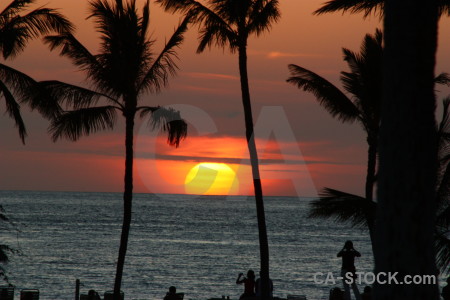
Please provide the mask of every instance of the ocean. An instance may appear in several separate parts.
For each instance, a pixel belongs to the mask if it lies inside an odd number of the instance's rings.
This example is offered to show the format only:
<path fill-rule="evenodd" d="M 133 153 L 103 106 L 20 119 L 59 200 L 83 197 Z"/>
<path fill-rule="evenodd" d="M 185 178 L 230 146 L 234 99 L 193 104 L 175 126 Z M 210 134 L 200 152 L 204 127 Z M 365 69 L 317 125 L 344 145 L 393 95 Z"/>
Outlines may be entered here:
<path fill-rule="evenodd" d="M 259 273 L 259 248 L 255 204 L 252 197 L 243 197 L 135 194 L 133 204 L 133 217 L 122 287 L 126 299 L 162 299 L 171 285 L 177 286 L 177 292 L 185 292 L 185 299 L 205 299 L 223 296 L 238 299 L 244 287 L 235 283 L 238 273 L 246 273 L 249 268 Z M 95 289 L 101 294 L 113 288 L 116 262 L 118 251 L 122 220 L 122 193 L 33 192 L 17 191 L 0 191 L 0 203 L 14 224 L 14 228 L 3 226 L 2 243 L 19 250 L 21 254 L 11 255 L 11 262 L 5 266 L 11 283 L 15 285 L 17 300 L 21 289 L 31 288 L 40 290 L 40 300 L 74 299 L 76 278 L 81 281 L 81 292 L 87 294 L 88 290 Z M 312 198 L 282 197 L 265 197 L 265 205 L 270 252 L 270 276 L 274 285 L 274 296 L 285 297 L 289 294 L 306 295 L 308 299 L 328 299 L 329 291 L 333 286 L 342 286 L 340 281 L 319 284 L 314 281 L 314 273 L 319 272 L 326 274 L 331 271 L 334 276 L 339 276 L 341 260 L 335 256 L 342 248 L 346 240 L 352 240 L 355 248 L 363 255 L 356 260 L 357 271 L 370 272 L 374 269 L 368 232 L 330 221 L 307 218 L 308 206 Z"/>

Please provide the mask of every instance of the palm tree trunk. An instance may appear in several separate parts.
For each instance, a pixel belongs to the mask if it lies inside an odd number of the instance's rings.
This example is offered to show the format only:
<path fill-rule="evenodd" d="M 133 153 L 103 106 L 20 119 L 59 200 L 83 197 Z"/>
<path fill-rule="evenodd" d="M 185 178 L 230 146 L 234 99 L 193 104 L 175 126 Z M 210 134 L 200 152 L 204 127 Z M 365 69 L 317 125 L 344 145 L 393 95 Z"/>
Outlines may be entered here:
<path fill-rule="evenodd" d="M 265 215 L 263 196 L 261 181 L 259 170 L 259 164 L 255 140 L 253 122 L 250 94 L 249 88 L 247 68 L 247 60 L 246 45 L 239 46 L 239 65 L 242 99 L 245 117 L 246 135 L 247 143 L 249 151 L 252 170 L 253 181 L 257 214 L 260 250 L 261 278 L 260 277 L 261 287 L 261 299 L 269 299 L 269 293 L 270 289 L 269 284 L 269 253 Z"/>
<path fill-rule="evenodd" d="M 366 179 L 365 188 L 365 198 L 369 201 L 373 201 L 373 192 L 375 180 L 376 167 L 377 153 L 377 143 L 378 135 L 374 138 L 369 137 L 368 140 L 369 147 L 368 152 L 368 162 Z M 368 211 L 366 216 L 372 247 L 373 250 L 374 236 L 374 219 L 375 217 L 373 212 Z"/>
<path fill-rule="evenodd" d="M 433 245 L 434 241 L 433 237 L 435 213 L 435 188 L 437 160 L 437 147 L 435 115 L 434 76 L 435 56 L 437 45 L 437 0 L 420 1 L 413 0 L 386 0 L 385 5 L 385 46 L 383 54 L 383 90 L 382 117 L 380 131 L 380 161 L 378 187 L 378 206 L 375 239 L 375 272 L 398 272 L 397 280 L 403 281 L 405 275 L 437 276 Z M 379 284 L 374 287 L 375 299 L 392 300 L 439 300 L 437 281 L 435 284 Z"/>
<path fill-rule="evenodd" d="M 123 198 L 123 221 L 119 252 L 116 273 L 114 289 L 114 300 L 119 300 L 122 280 L 123 271 L 127 249 L 131 221 L 132 209 L 133 178 L 133 145 L 134 123 L 134 112 L 126 114 L 126 135 L 125 142 L 126 150 L 125 171 L 124 182 L 125 186 Z"/>

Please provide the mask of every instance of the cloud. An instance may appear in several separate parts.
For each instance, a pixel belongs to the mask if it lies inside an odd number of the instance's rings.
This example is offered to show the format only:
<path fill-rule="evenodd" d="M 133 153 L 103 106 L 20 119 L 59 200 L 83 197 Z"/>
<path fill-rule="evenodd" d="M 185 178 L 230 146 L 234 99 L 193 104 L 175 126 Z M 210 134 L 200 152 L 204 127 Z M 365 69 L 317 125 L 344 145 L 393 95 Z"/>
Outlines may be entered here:
<path fill-rule="evenodd" d="M 269 59 L 288 58 L 302 57 L 317 58 L 322 57 L 324 56 L 319 54 L 313 53 L 291 52 L 273 51 L 266 51 L 252 50 L 248 50 L 248 54 L 251 55 L 264 56 Z"/>
<path fill-rule="evenodd" d="M 182 74 L 192 78 L 209 79 L 215 80 L 216 79 L 223 80 L 223 79 L 227 80 L 231 80 L 235 81 L 239 80 L 239 77 L 233 75 L 223 74 L 211 73 L 191 72 L 187 72 Z"/>
<path fill-rule="evenodd" d="M 203 162 L 211 162 L 233 164 L 246 165 L 250 164 L 247 146 L 244 138 L 239 137 L 227 136 L 213 137 L 215 136 L 193 136 L 183 142 L 183 146 L 178 149 L 167 147 L 164 140 L 160 139 L 145 139 L 140 141 L 136 147 L 136 157 L 147 159 L 153 159 L 168 161 L 178 161 L 198 163 Z M 264 145 L 264 149 L 259 148 L 259 157 L 261 165 L 309 165 L 313 164 L 318 165 L 352 165 L 353 163 L 344 161 L 330 160 L 328 156 L 321 156 L 316 150 L 322 146 L 327 142 L 312 142 L 304 143 L 270 140 L 265 143 L 261 140 L 257 138 L 257 144 Z M 297 151 L 291 151 L 296 148 L 299 149 L 314 149 L 311 151 L 316 153 L 314 156 L 296 155 Z"/>
<path fill-rule="evenodd" d="M 230 157 L 204 156 L 173 155 L 163 155 L 159 154 L 155 156 L 155 159 L 162 160 L 180 161 L 191 162 L 198 162 L 196 163 L 205 162 L 226 163 L 229 164 L 243 164 L 250 165 L 250 161 L 248 158 Z M 294 159 L 286 160 L 279 158 L 281 159 L 260 159 L 259 161 L 261 165 L 283 164 L 290 165 L 316 164 L 335 165 L 353 165 L 354 163 L 341 162 L 328 160 L 308 160 Z M 135 157 L 143 158 L 147 157 L 144 155 L 138 155 Z"/>
<path fill-rule="evenodd" d="M 287 57 L 320 57 L 321 55 L 314 54 L 300 53 L 292 53 L 284 52 L 272 51 L 267 54 L 267 57 L 273 59 Z"/>
<path fill-rule="evenodd" d="M 178 85 L 175 89 L 182 91 L 190 91 L 203 94 L 224 95 L 237 95 L 239 92 L 239 90 L 233 90 L 222 88 L 217 88 L 201 86 L 189 85 Z"/>

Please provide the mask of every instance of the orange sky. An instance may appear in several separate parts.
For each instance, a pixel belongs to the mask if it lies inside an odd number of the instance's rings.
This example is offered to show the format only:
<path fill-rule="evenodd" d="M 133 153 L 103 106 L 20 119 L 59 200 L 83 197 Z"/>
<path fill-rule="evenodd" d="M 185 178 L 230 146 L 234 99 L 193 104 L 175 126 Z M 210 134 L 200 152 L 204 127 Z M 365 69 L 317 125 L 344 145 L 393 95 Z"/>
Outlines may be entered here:
<path fill-rule="evenodd" d="M 271 32 L 249 42 L 249 72 L 258 146 L 261 153 L 261 172 L 266 195 L 315 196 L 320 189 L 325 186 L 359 194 L 363 193 L 367 149 L 364 133 L 358 124 L 344 125 L 332 118 L 320 107 L 312 96 L 284 82 L 289 75 L 286 65 L 294 63 L 315 71 L 339 86 L 339 71 L 347 70 L 340 49 L 344 47 L 357 51 L 364 35 L 375 31 L 380 25 L 378 18 L 373 17 L 363 20 L 361 15 L 335 14 L 312 17 L 313 12 L 324 0 L 282 0 L 280 5 L 282 17 L 279 23 L 274 25 Z M 251 179 L 246 150 L 236 57 L 217 48 L 200 55 L 195 54 L 197 33 L 194 26 L 189 31 L 179 53 L 179 72 L 177 77 L 172 79 L 169 88 L 158 95 L 148 95 L 143 98 L 151 105 L 170 105 L 180 108 L 182 114 L 190 123 L 189 138 L 177 149 L 168 147 L 163 137 L 155 138 L 142 123 L 138 123 L 136 134 L 135 192 L 185 193 L 184 181 L 189 170 L 199 162 L 224 162 L 237 172 L 239 183 L 239 194 L 251 194 Z M 52 143 L 46 132 L 48 123 L 36 113 L 31 113 L 24 109 L 24 117 L 29 133 L 26 146 L 22 145 L 11 120 L 5 116 L 0 117 L 1 138 L 0 143 L 0 189 L 91 191 L 122 191 L 124 152 L 123 122 L 119 121 L 115 131 L 101 133 L 82 139 L 76 143 L 65 141 Z M 40 41 L 34 41 L 16 60 L 5 62 L 39 80 L 56 79 L 77 84 L 84 84 L 83 77 L 66 59 L 58 57 L 57 53 L 50 53 Z M 51 0 L 37 3 L 62 10 L 77 26 L 76 36 L 95 54 L 98 44 L 91 20 L 85 20 L 87 13 L 87 1 Z M 155 45 L 156 53 L 160 50 L 165 37 L 170 35 L 180 18 L 163 12 L 158 6 L 151 4 L 151 32 L 158 41 Z M 441 24 L 437 72 L 450 71 L 449 20 L 442 20 Z M 440 88 L 440 99 L 448 94 L 448 88 Z"/>

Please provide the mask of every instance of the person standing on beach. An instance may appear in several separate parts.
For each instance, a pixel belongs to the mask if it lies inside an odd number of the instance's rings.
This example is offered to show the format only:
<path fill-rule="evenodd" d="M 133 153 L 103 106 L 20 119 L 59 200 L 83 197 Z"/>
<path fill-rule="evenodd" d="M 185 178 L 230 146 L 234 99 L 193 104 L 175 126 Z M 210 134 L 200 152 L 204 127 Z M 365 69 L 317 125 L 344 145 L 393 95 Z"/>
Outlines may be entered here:
<path fill-rule="evenodd" d="M 180 300 L 180 298 L 177 294 L 176 291 L 176 287 L 174 286 L 170 286 L 169 289 L 169 291 L 164 298 L 164 300 Z"/>
<path fill-rule="evenodd" d="M 356 300 L 361 300 L 361 297 L 357 285 L 356 287 L 355 276 L 356 269 L 354 263 L 355 257 L 361 257 L 361 254 L 353 248 L 353 243 L 349 239 L 345 244 L 343 248 L 337 255 L 337 257 L 342 257 L 342 261 L 341 276 L 343 277 L 344 295 L 345 300 L 351 300 L 350 292 L 349 279 L 353 279 L 351 283 L 351 286 L 355 296 Z"/>
<path fill-rule="evenodd" d="M 97 292 L 94 290 L 89 290 L 88 295 L 88 300 L 101 300 L 100 296 L 99 296 L 98 292 Z"/>
<path fill-rule="evenodd" d="M 240 297 L 240 299 L 251 297 L 255 297 L 255 274 L 253 270 L 248 270 L 247 275 L 247 277 L 243 277 L 243 273 L 240 273 L 236 281 L 236 284 L 240 284 L 244 283 L 244 292 Z"/>

